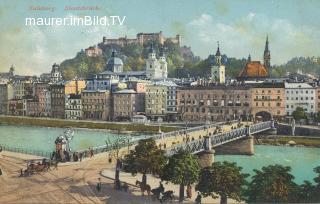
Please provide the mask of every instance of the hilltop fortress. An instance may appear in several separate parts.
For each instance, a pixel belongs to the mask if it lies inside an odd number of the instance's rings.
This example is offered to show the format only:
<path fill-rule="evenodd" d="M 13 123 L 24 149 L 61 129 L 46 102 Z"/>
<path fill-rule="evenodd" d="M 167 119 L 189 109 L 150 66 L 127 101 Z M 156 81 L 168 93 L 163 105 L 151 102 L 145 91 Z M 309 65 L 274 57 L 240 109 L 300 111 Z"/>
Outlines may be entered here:
<path fill-rule="evenodd" d="M 181 41 L 181 37 L 180 35 L 176 35 L 176 37 L 170 38 L 165 38 L 161 30 L 159 33 L 138 33 L 136 38 L 135 39 L 131 39 L 127 38 L 127 36 L 116 39 L 108 39 L 107 37 L 103 37 L 103 44 L 107 45 L 108 44 L 113 44 L 118 45 L 122 47 L 131 44 L 138 44 L 142 45 L 149 41 L 156 41 L 163 45 L 166 40 L 172 41 L 171 42 L 179 45 L 180 46 Z"/>

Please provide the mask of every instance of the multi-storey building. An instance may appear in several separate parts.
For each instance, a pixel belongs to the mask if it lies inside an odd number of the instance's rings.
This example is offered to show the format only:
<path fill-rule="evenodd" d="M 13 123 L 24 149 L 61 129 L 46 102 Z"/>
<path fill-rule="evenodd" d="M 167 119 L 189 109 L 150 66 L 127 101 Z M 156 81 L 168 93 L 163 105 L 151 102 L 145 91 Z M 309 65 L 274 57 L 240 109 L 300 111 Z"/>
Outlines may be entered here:
<path fill-rule="evenodd" d="M 32 96 L 33 94 L 33 90 L 32 81 L 27 79 L 16 79 L 18 80 L 14 80 L 12 84 L 13 88 L 13 95 L 14 99 L 21 99 L 25 97 L 26 96 Z"/>
<path fill-rule="evenodd" d="M 50 90 L 44 90 L 43 95 L 44 93 L 44 113 L 42 115 L 46 117 L 51 117 L 51 94 Z"/>
<path fill-rule="evenodd" d="M 49 88 L 49 84 L 45 82 L 34 82 L 33 85 L 33 97 L 35 98 L 39 98 L 39 95 L 42 94 L 43 91 L 48 89 Z"/>
<path fill-rule="evenodd" d="M 8 101 L 12 99 L 13 97 L 13 89 L 12 85 L 7 83 L 8 84 L 0 84 L 0 114 L 7 114 L 8 112 Z"/>
<path fill-rule="evenodd" d="M 137 93 L 137 92 L 133 90 L 123 89 L 125 90 L 118 91 L 113 93 L 113 120 L 125 120 L 123 119 L 131 120 L 134 115 L 144 112 L 145 94 L 143 93 Z"/>
<path fill-rule="evenodd" d="M 179 116 L 181 120 L 188 121 L 224 121 L 228 119 L 232 120 L 235 119 L 248 119 L 252 116 L 251 109 L 251 92 L 249 86 L 229 86 L 219 85 L 217 86 L 182 87 L 177 90 L 177 107 Z"/>
<path fill-rule="evenodd" d="M 83 117 L 82 116 L 83 119 L 102 120 L 110 120 L 110 91 L 106 90 L 86 90 L 81 93 L 81 94 Z"/>
<path fill-rule="evenodd" d="M 317 113 L 320 112 L 320 86 L 317 86 L 315 92 L 316 90 L 315 100 L 316 98 L 315 104 L 316 102 L 316 111 Z"/>
<path fill-rule="evenodd" d="M 299 107 L 303 108 L 306 112 L 310 114 L 314 114 L 316 111 L 316 88 L 306 83 L 285 83 L 285 88 L 286 108 L 286 115 L 292 115 L 293 111 L 295 111 L 297 107 Z"/>
<path fill-rule="evenodd" d="M 39 101 L 34 99 L 23 99 L 25 104 L 26 104 L 26 108 L 25 112 L 26 111 L 25 115 L 28 116 L 36 117 L 40 116 L 41 112 L 39 104 Z"/>
<path fill-rule="evenodd" d="M 127 84 L 128 89 L 132 89 L 134 90 L 138 93 L 146 93 L 146 85 L 149 84 L 149 81 L 143 80 L 130 80 L 126 82 Z"/>
<path fill-rule="evenodd" d="M 164 85 L 159 85 L 153 84 L 151 85 L 147 85 L 146 88 L 145 104 L 145 108 L 146 116 L 152 119 L 157 119 L 165 117 L 165 116 L 167 112 L 167 95 L 168 87 Z"/>
<path fill-rule="evenodd" d="M 51 103 L 51 116 L 55 118 L 64 118 L 65 114 L 65 109 L 64 111 L 65 105 L 65 87 L 63 83 L 57 83 L 50 85 Z"/>
<path fill-rule="evenodd" d="M 281 118 L 285 116 L 286 115 L 285 108 L 286 103 L 285 100 L 286 100 L 285 93 L 285 88 L 284 83 L 263 83 L 259 84 L 254 84 L 251 90 L 252 90 L 252 114 L 255 116 L 260 116 L 264 118 L 265 119 L 277 118 Z"/>
<path fill-rule="evenodd" d="M 85 86 L 85 81 L 75 79 L 77 80 L 72 80 L 64 82 L 55 83 L 50 85 L 51 101 L 51 116 L 55 118 L 64 118 L 65 116 L 65 95 L 72 94 L 79 94 L 84 90 Z"/>
<path fill-rule="evenodd" d="M 156 85 L 166 86 L 167 90 L 166 113 L 166 120 L 173 121 L 177 119 L 176 95 L 177 87 L 179 86 L 172 81 L 162 80 L 164 81 L 158 81 L 153 84 Z"/>
<path fill-rule="evenodd" d="M 25 100 L 21 99 L 12 99 L 8 101 L 8 114 L 11 115 L 21 116 L 25 116 L 26 111 L 26 107 Z"/>
<path fill-rule="evenodd" d="M 65 118 L 68 119 L 74 119 L 78 120 L 82 118 L 82 108 L 81 99 L 81 95 L 73 94 L 68 94 L 70 95 L 66 95 L 65 102 Z"/>
<path fill-rule="evenodd" d="M 108 71 L 106 71 L 96 75 L 92 78 L 87 80 L 86 83 L 86 90 L 110 90 L 112 85 L 115 84 L 119 83 L 119 77 L 115 73 Z"/>

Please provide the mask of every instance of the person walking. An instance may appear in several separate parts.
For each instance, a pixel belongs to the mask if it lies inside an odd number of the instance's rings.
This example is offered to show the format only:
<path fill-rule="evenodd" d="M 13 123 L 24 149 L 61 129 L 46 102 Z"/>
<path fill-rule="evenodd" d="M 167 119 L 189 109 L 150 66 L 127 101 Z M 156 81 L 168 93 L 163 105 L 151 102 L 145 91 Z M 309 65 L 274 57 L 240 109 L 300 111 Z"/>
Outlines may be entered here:
<path fill-rule="evenodd" d="M 191 199 L 192 195 L 192 188 L 190 184 L 188 185 L 187 186 L 186 192 L 187 198 Z"/>
<path fill-rule="evenodd" d="M 96 187 L 98 192 L 102 191 L 101 190 L 101 178 L 98 178 L 98 182 Z"/>
<path fill-rule="evenodd" d="M 201 201 L 202 197 L 199 191 L 198 194 L 195 200 L 195 203 L 197 204 L 201 204 Z"/>

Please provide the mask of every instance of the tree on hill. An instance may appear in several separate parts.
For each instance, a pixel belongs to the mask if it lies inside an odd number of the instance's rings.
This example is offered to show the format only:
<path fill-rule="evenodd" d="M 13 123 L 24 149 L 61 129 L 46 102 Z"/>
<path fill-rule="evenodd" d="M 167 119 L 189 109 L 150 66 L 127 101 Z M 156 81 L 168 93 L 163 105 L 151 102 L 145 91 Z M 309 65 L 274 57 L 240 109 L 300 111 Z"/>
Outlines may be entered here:
<path fill-rule="evenodd" d="M 248 188 L 245 194 L 246 196 L 246 201 L 250 203 L 268 203 L 295 202 L 297 193 L 298 186 L 293 182 L 294 176 L 290 172 L 292 168 L 288 166 L 276 165 L 271 165 L 264 167 L 260 170 L 254 169 L 255 174 L 252 178 L 252 181 L 249 183 Z"/>
<path fill-rule="evenodd" d="M 241 173 L 242 167 L 237 166 L 236 163 L 229 162 L 223 161 L 225 162 L 217 162 L 213 163 L 211 167 L 204 168 L 201 172 L 199 178 L 199 182 L 196 187 L 196 190 L 200 191 L 202 195 L 207 196 L 211 196 L 215 198 L 219 197 L 215 195 L 220 195 L 220 203 L 223 204 L 227 203 L 227 199 L 230 198 L 234 199 L 240 202 L 242 199 L 242 195 L 246 181 L 247 174 Z"/>
<path fill-rule="evenodd" d="M 193 184 L 197 181 L 200 169 L 198 162 L 196 157 L 189 152 L 182 150 L 181 149 L 178 153 L 169 158 L 169 162 L 165 165 L 162 172 L 161 177 L 162 180 L 169 181 L 175 184 L 179 184 L 180 186 L 179 198 L 180 202 L 183 201 L 184 195 L 184 186 Z"/>
<path fill-rule="evenodd" d="M 142 178 L 142 182 L 143 184 L 147 184 L 147 178 L 146 174 L 150 173 L 156 175 L 160 175 L 161 172 L 163 167 L 166 163 L 167 162 L 167 158 L 165 156 L 165 152 L 162 150 L 158 148 L 154 139 L 152 138 L 148 138 L 150 139 L 146 139 L 140 140 L 137 146 L 134 147 L 136 148 L 129 153 L 131 154 L 126 155 L 124 161 L 123 160 L 124 166 L 124 170 L 133 174 L 139 173 L 143 174 Z"/>
<path fill-rule="evenodd" d="M 60 69 L 64 78 L 64 79 L 68 80 L 72 79 L 76 77 L 80 77 L 85 78 L 92 75 L 97 74 L 103 71 L 106 63 L 106 61 L 103 56 L 95 57 L 89 57 L 83 52 L 79 52 L 76 56 L 75 58 L 63 61 L 60 65 Z"/>

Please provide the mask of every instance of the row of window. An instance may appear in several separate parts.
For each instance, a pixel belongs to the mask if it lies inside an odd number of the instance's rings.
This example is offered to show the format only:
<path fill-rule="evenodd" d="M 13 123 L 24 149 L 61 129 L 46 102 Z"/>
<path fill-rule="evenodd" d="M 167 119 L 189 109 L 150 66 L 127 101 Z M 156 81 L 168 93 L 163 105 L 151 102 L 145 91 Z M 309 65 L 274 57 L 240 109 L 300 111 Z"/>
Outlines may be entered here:
<path fill-rule="evenodd" d="M 310 97 L 309 99 L 309 97 L 305 97 L 305 100 L 314 100 L 314 97 Z M 299 97 L 294 97 L 296 98 L 292 97 L 291 96 L 291 100 L 299 100 Z M 302 97 L 300 97 L 300 100 L 304 100 L 304 98 Z M 288 100 L 289 100 L 289 97 L 285 98 Z"/>
<path fill-rule="evenodd" d="M 305 90 L 306 91 L 300 90 L 301 95 L 302 94 L 304 93 L 308 94 L 310 91 L 310 94 L 313 94 L 314 92 L 312 89 L 311 91 Z M 293 93 L 299 94 L 299 91 L 295 90 L 297 91 L 290 90 L 292 91 L 287 90 L 286 92 L 288 95 L 291 91 L 291 94 L 295 94 Z"/>
<path fill-rule="evenodd" d="M 212 98 L 214 99 L 218 99 L 220 96 L 222 99 L 226 99 L 227 97 L 227 95 L 209 95 L 208 93 L 207 97 L 208 99 Z M 197 99 L 198 98 L 203 99 L 204 97 L 204 95 L 203 94 L 197 95 L 199 94 L 195 94 L 194 93 L 193 98 Z M 229 99 L 235 98 L 235 96 L 236 95 L 229 95 Z M 181 94 L 181 98 L 185 98 L 187 97 L 183 94 Z M 245 94 L 242 98 L 248 98 L 248 95 Z M 236 98 L 240 99 L 241 97 L 239 94 L 238 96 L 237 94 Z M 191 98 L 191 95 L 189 94 L 188 93 L 187 98 Z"/>
<path fill-rule="evenodd" d="M 272 93 L 272 91 L 270 90 L 261 90 L 261 93 Z M 260 93 L 260 91 L 258 90 L 256 90 L 256 94 Z M 278 88 L 277 93 L 281 93 L 281 89 L 280 91 Z"/>
<path fill-rule="evenodd" d="M 271 103 L 269 102 L 270 103 L 260 102 L 262 103 L 256 102 L 256 105 L 257 107 L 260 106 L 264 107 L 265 106 L 271 107 Z M 281 103 L 276 103 L 276 106 L 279 107 L 281 106 Z"/>
<path fill-rule="evenodd" d="M 290 108 L 294 109 L 294 105 L 287 105 L 286 108 Z M 313 109 L 314 107 L 314 105 L 310 105 L 310 108 Z M 299 107 L 300 107 L 300 106 L 299 105 Z M 306 108 L 306 110 L 307 110 L 307 109 Z"/>

